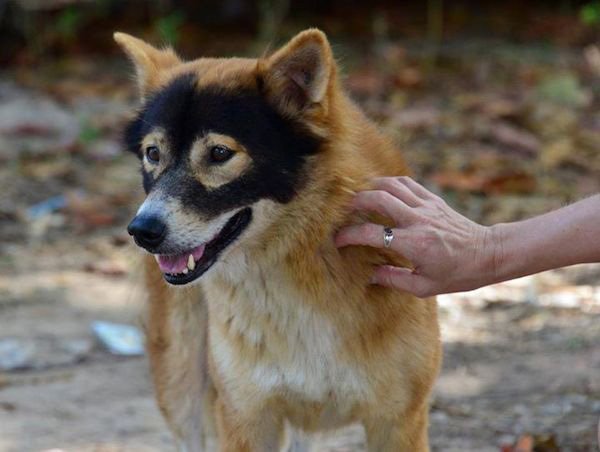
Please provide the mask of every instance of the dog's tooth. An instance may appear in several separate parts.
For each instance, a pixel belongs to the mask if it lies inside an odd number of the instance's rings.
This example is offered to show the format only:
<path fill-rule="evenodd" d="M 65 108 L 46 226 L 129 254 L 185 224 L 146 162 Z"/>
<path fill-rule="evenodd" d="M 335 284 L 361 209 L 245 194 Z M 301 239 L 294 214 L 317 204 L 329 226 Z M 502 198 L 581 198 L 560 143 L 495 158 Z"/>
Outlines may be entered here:
<path fill-rule="evenodd" d="M 184 274 L 184 275 L 188 273 L 189 269 L 188 271 L 188 268 L 185 268 L 182 273 Z"/>
<path fill-rule="evenodd" d="M 195 269 L 195 261 L 192 254 L 190 254 L 188 258 L 187 264 L 187 268 L 192 271 Z"/>

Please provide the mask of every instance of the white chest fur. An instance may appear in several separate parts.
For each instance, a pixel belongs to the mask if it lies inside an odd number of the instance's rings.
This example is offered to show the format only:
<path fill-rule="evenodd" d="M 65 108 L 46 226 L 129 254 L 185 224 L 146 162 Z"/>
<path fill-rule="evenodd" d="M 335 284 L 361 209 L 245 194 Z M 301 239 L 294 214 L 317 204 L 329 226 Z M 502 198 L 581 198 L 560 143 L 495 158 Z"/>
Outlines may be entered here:
<path fill-rule="evenodd" d="M 328 413 L 329 420 L 339 419 L 357 403 L 367 398 L 368 386 L 364 370 L 351 366 L 340 357 L 340 336 L 332 323 L 306 300 L 281 269 L 269 267 L 268 272 L 255 263 L 248 266 L 243 256 L 237 255 L 234 263 L 230 259 L 220 265 L 221 276 L 227 279 L 229 290 L 223 290 L 222 286 L 207 281 L 206 289 L 211 309 L 211 351 L 218 371 L 235 403 L 237 398 L 241 405 L 251 402 L 257 403 L 276 394 L 282 394 L 293 400 L 323 403 L 325 407 L 332 405 L 337 413 Z M 227 326 L 227 331 L 214 327 L 213 320 Z M 246 353 L 239 343 L 253 348 L 256 353 Z"/>

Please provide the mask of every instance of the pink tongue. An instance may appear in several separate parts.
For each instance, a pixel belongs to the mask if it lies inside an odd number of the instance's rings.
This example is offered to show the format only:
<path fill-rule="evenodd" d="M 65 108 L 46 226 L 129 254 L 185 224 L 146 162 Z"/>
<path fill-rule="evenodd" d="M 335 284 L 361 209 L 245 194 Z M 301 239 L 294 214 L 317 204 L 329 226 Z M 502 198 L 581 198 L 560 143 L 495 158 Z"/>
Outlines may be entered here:
<path fill-rule="evenodd" d="M 185 253 L 174 255 L 154 255 L 157 261 L 160 269 L 163 273 L 173 273 L 171 274 L 182 273 L 187 267 L 188 260 L 190 253 L 193 257 L 194 261 L 198 261 L 204 253 L 205 245 L 203 244 Z"/>

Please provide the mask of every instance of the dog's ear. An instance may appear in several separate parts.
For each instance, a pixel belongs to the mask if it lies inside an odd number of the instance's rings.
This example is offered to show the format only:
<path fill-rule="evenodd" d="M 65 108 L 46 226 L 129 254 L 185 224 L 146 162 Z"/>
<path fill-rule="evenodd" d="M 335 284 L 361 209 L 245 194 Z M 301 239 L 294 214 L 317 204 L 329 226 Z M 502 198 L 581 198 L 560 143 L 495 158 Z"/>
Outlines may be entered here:
<path fill-rule="evenodd" d="M 158 49 L 137 38 L 127 34 L 119 32 L 115 32 L 113 36 L 116 41 L 128 56 L 135 66 L 138 85 L 142 99 L 157 86 L 161 71 L 177 65 L 182 61 L 179 58 L 171 48 L 162 49 Z"/>
<path fill-rule="evenodd" d="M 269 57 L 260 60 L 258 65 L 259 77 L 266 95 L 282 112 L 292 115 L 296 115 L 309 107 L 325 103 L 329 86 L 334 76 L 335 67 L 330 45 L 324 33 L 317 29 L 308 29 L 295 36 L 292 40 Z"/>

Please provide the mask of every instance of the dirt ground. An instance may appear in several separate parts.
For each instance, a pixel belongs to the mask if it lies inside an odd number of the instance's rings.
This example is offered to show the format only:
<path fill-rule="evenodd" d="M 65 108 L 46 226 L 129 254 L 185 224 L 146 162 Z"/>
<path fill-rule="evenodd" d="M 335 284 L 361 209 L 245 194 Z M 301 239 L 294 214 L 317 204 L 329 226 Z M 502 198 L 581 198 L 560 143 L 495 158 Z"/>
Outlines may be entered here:
<path fill-rule="evenodd" d="M 59 451 L 173 451 L 174 445 L 154 403 L 145 358 L 115 357 L 93 338 L 90 326 L 97 319 L 137 325 L 143 295 L 138 276 L 140 254 L 130 243 L 123 229 L 141 196 L 135 158 L 122 154 L 118 134 L 134 99 L 124 66 L 104 63 L 102 77 L 97 77 L 98 64 L 76 61 L 44 69 L 43 75 L 19 72 L 4 74 L 0 80 L 0 360 L 3 345 L 10 341 L 25 351 L 20 365 L 0 372 L 0 452 Z M 455 207 L 479 222 L 509 221 L 537 213 L 600 190 L 600 118 L 594 85 L 597 81 L 579 58 L 551 66 L 484 62 L 474 66 L 453 62 L 452 73 L 442 71 L 432 83 L 409 62 L 399 63 L 397 54 L 389 53 L 401 69 L 393 80 L 367 64 L 349 72 L 347 83 L 371 116 L 393 133 L 405 149 L 418 178 L 442 193 Z M 431 442 L 434 451 L 509 451 L 517 440 L 530 433 L 541 451 L 596 451 L 600 405 L 600 264 L 553 271 L 464 294 L 441 296 L 439 300 L 445 354 L 444 367 L 437 384 L 431 410 Z M 317 439 L 314 451 L 363 451 L 363 433 L 357 426 Z M 545 81 L 550 69 L 557 73 L 559 88 Z M 526 94 L 538 92 L 542 100 Z"/>

